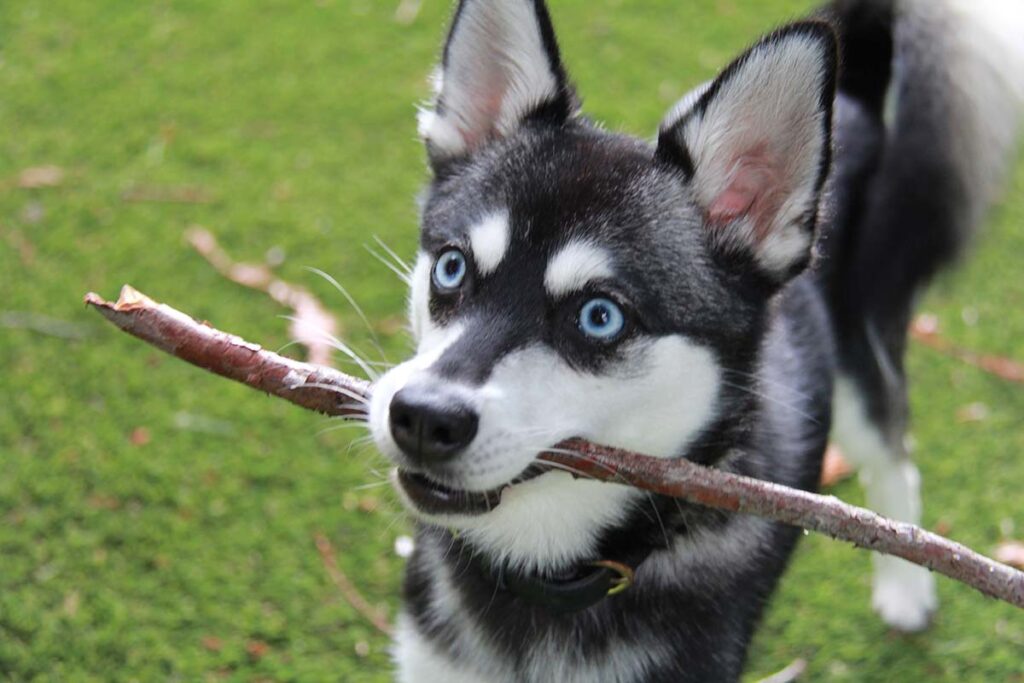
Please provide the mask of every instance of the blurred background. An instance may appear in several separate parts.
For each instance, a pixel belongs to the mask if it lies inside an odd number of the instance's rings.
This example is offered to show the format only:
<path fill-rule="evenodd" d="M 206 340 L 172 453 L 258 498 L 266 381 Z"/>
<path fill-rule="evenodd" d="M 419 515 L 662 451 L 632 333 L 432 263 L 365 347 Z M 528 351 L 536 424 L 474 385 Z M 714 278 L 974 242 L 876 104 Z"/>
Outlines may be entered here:
<path fill-rule="evenodd" d="M 7 0 L 0 5 L 0 679 L 15 681 L 247 681 L 389 681 L 388 640 L 339 592 L 332 563 L 389 619 L 395 615 L 407 521 L 383 480 L 387 467 L 354 430 L 196 370 L 120 333 L 81 305 L 86 290 L 114 299 L 123 283 L 274 350 L 290 343 L 288 311 L 266 294 L 225 279 L 187 240 L 210 233 L 233 259 L 265 266 L 318 299 L 337 320 L 337 334 L 376 362 L 400 360 L 410 347 L 403 329 L 404 284 L 364 247 L 382 253 L 378 239 L 405 259 L 415 253 L 416 194 L 427 176 L 413 121 L 452 8 L 449 0 L 134 0 Z M 869 609 L 869 555 L 813 535 L 805 540 L 756 640 L 749 668 L 753 681 L 804 657 L 812 681 L 1024 681 L 1024 619 L 1020 612 L 940 578 L 941 610 L 931 631 L 912 637 L 890 634 Z M 569 66 L 591 115 L 612 128 L 648 136 L 675 98 L 712 75 L 756 36 L 811 7 L 801 0 L 554 0 L 552 12 Z M 916 452 L 924 476 L 926 525 L 989 554 L 1006 539 L 1024 537 L 1024 393 L 1019 385 L 916 343 L 910 351 Z M 1024 163 L 964 268 L 941 279 L 921 304 L 931 326 L 949 343 L 996 357 L 1024 359 L 1024 285 L 1018 260 L 1024 251 Z M 332 285 L 305 268 L 319 268 L 340 281 L 364 309 L 370 328 Z M 847 500 L 863 502 L 854 480 L 831 490 Z"/>

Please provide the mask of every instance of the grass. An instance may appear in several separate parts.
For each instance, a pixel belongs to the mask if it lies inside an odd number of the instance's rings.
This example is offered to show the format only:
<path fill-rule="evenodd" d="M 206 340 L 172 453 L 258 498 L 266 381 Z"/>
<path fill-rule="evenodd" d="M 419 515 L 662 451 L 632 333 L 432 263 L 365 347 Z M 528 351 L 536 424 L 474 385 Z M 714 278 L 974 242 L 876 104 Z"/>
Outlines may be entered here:
<path fill-rule="evenodd" d="M 322 531 L 338 551 L 340 565 L 371 599 L 395 613 L 401 564 L 391 548 L 408 524 L 381 479 L 379 458 L 351 444 L 352 431 L 184 366 L 106 327 L 79 303 L 86 289 L 112 296 L 123 281 L 271 348 L 287 344 L 286 324 L 269 298 L 225 282 L 185 245 L 181 235 L 192 223 L 207 226 L 235 256 L 258 261 L 273 246 L 285 251 L 282 276 L 309 286 L 341 314 L 346 339 L 367 347 L 369 335 L 334 290 L 301 268 L 314 265 L 342 279 L 381 330 L 388 355 L 401 358 L 408 345 L 393 323 L 403 310 L 403 287 L 361 247 L 376 234 L 404 255 L 415 245 L 415 195 L 425 178 L 423 154 L 415 138 L 413 104 L 427 96 L 425 75 L 438 50 L 450 3 L 428 0 L 411 26 L 393 21 L 396 0 L 219 1 L 11 0 L 0 5 L 0 358 L 0 679 L 13 681 L 388 680 L 387 642 L 340 598 L 323 569 L 312 538 Z M 750 664 L 751 681 L 806 656 L 813 681 L 1023 681 L 1024 619 L 1019 612 L 940 579 L 942 610 L 932 631 L 911 638 L 890 635 L 868 609 L 868 555 L 812 536 L 802 546 L 756 641 Z M 553 7 L 567 59 L 592 115 L 616 129 L 647 133 L 676 95 L 709 76 L 755 35 L 807 7 L 798 0 L 657 2 L 562 0 Z M 926 490 L 925 522 L 985 552 L 1007 531 L 1024 528 L 1024 396 L 1021 389 L 919 347 L 910 352 L 917 447 Z M 950 338 L 978 350 L 1024 358 L 1024 287 L 1017 260 L 1024 251 L 1024 173 L 1017 173 L 1010 199 L 997 210 L 970 262 L 938 283 L 924 303 Z M 198 187 L 208 203 L 127 202 L 134 190 Z M 49 163 L 66 171 L 58 187 L 22 190 L 13 181 L 23 169 Z M 26 312 L 69 323 L 68 339 L 22 325 Z M 986 420 L 961 424 L 957 412 L 971 402 L 988 406 Z M 857 485 L 846 482 L 836 493 L 860 502 Z"/>

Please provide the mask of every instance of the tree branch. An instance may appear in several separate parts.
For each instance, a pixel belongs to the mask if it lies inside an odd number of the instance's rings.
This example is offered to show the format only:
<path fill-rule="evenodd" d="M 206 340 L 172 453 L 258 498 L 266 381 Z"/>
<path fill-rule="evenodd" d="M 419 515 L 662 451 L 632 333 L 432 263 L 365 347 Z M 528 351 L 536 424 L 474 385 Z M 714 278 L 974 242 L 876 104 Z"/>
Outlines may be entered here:
<path fill-rule="evenodd" d="M 539 457 L 594 479 L 633 486 L 705 506 L 760 516 L 829 535 L 860 547 L 900 557 L 971 586 L 985 594 L 1024 608 L 1024 573 L 994 561 L 948 539 L 910 524 L 894 521 L 829 496 L 815 494 L 698 465 L 683 459 L 666 460 L 632 453 L 575 439 L 561 443 Z M 84 301 L 121 329 L 177 357 L 215 373 L 324 414 L 349 417 L 363 416 L 371 385 L 333 369 L 291 360 L 201 323 L 168 306 L 156 302 L 126 285 L 117 303 L 111 303 L 90 292 Z"/>

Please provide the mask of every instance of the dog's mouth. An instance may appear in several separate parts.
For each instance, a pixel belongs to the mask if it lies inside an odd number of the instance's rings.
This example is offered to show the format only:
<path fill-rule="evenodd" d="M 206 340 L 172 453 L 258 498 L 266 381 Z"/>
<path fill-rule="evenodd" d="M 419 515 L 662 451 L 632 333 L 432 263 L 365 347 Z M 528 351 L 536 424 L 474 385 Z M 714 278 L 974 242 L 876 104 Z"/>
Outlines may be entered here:
<path fill-rule="evenodd" d="M 503 485 L 486 491 L 469 491 L 452 488 L 433 479 L 424 474 L 400 468 L 396 470 L 396 483 L 410 503 L 421 513 L 429 515 L 482 515 L 496 508 L 501 502 L 503 492 L 512 487 L 537 477 L 552 469 L 541 465 L 532 465 L 520 475 Z"/>

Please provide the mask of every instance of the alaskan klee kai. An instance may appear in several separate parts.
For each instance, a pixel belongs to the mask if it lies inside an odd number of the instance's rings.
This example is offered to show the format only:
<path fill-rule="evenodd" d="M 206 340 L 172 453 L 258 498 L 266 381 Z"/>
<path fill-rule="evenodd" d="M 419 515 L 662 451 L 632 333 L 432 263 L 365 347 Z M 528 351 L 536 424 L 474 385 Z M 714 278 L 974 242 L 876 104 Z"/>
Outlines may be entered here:
<path fill-rule="evenodd" d="M 461 0 L 436 74 L 437 100 L 419 119 L 434 177 L 423 201 L 420 250 L 411 280 L 411 325 L 418 344 L 416 356 L 387 373 L 374 388 L 369 420 L 377 447 L 397 465 L 394 484 L 418 522 L 416 549 L 407 569 L 395 654 L 403 682 L 728 682 L 739 678 L 752 634 L 800 534 L 797 529 L 757 518 L 732 515 L 552 470 L 536 461 L 538 452 L 570 436 L 666 458 L 681 458 L 803 489 L 814 489 L 830 433 L 860 467 L 869 505 L 886 515 L 916 523 L 920 517 L 918 474 L 904 447 L 908 405 L 903 360 L 913 301 L 930 278 L 957 254 L 1004 179 L 1024 84 L 1024 4 L 1013 0 L 839 0 L 808 19 L 771 33 L 669 111 L 653 144 L 603 129 L 582 115 L 543 0 Z M 907 632 L 924 628 L 937 604 L 929 572 L 889 557 L 875 557 L 872 603 L 883 620 Z"/>

